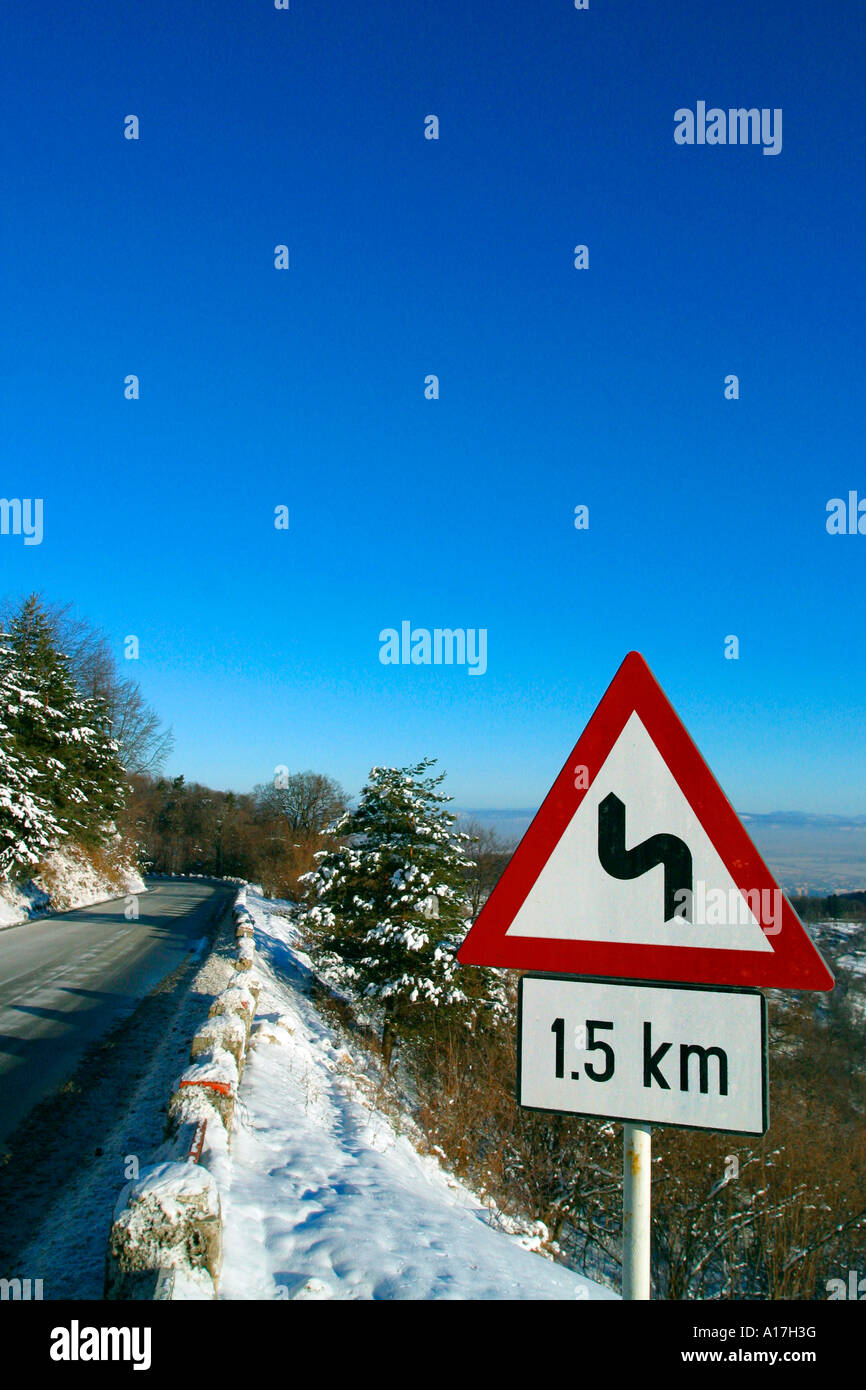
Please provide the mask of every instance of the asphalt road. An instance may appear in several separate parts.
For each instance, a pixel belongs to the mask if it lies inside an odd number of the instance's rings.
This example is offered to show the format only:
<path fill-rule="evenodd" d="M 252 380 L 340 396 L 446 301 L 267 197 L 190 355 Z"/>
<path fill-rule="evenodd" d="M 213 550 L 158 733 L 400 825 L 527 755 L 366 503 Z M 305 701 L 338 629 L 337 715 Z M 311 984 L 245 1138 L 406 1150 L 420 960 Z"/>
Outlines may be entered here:
<path fill-rule="evenodd" d="M 136 1008 L 142 999 L 181 963 L 208 932 L 215 913 L 226 905 L 233 888 L 209 882 L 153 880 L 138 900 L 139 920 L 126 921 L 124 898 L 61 914 L 0 931 L 0 1140 L 9 1135 L 37 1102 L 55 1091 L 75 1069 L 85 1051 Z"/>

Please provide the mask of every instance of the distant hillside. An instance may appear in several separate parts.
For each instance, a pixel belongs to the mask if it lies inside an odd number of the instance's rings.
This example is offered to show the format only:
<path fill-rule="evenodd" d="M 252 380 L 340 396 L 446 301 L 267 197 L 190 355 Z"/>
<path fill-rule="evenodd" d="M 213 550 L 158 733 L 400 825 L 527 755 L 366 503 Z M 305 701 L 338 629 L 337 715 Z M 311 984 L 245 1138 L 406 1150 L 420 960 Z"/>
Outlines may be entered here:
<path fill-rule="evenodd" d="M 846 816 L 800 812 L 784 812 L 778 811 L 770 813 L 753 813 L 737 812 L 741 820 L 757 825 L 817 828 L 823 829 L 854 830 L 866 828 L 866 815 Z"/>

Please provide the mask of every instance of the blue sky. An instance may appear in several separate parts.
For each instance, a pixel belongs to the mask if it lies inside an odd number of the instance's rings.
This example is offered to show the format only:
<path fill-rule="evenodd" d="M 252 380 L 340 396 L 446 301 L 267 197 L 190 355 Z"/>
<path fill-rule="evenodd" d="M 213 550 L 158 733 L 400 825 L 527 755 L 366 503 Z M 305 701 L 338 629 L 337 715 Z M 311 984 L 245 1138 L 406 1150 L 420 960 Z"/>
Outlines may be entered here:
<path fill-rule="evenodd" d="M 826 502 L 866 486 L 863 445 L 862 68 L 866 23 L 858 6 L 736 1 L 715 11 L 691 3 L 552 3 L 322 4 L 203 6 L 183 0 L 43 8 L 7 0 L 1 16 L 4 322 L 0 366 L 3 496 L 44 498 L 43 544 L 0 535 L 3 592 L 67 601 L 117 642 L 135 632 L 142 648 L 134 673 L 177 737 L 169 772 L 243 791 L 279 765 L 327 771 L 355 793 L 371 765 L 438 757 L 459 805 L 528 807 L 540 801 L 627 650 L 641 650 L 738 809 L 864 813 L 866 647 L 862 611 L 866 536 L 828 536 Z M 489 669 L 381 665 L 378 633 L 407 619 L 416 627 L 486 628 Z M 675 145 L 674 111 L 697 104 L 783 109 L 783 148 Z M 140 376 L 140 400 L 123 399 L 126 374 Z M 574 270 L 572 247 L 589 246 L 589 270 Z M 589 530 L 573 528 L 575 505 L 590 506 Z M 290 507 L 289 531 L 273 529 L 277 504 Z M 140 117 L 140 139 L 123 139 L 127 114 Z M 739 636 L 740 660 L 724 660 L 726 635 Z M 739 375 L 740 399 L 724 400 L 727 374 Z M 278 243 L 289 246 L 290 270 L 273 268 Z M 424 399 L 427 374 L 439 375 L 440 399 Z M 423 138 L 429 113 L 440 119 L 439 141 Z"/>

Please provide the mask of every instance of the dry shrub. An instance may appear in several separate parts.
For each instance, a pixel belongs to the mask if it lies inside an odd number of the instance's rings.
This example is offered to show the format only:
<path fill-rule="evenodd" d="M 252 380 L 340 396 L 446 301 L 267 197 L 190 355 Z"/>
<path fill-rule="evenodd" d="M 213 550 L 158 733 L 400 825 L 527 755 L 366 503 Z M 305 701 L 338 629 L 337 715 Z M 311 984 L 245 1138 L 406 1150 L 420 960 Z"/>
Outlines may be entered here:
<path fill-rule="evenodd" d="M 321 834 L 292 839 L 287 834 L 278 840 L 273 839 L 268 847 L 267 857 L 262 859 L 260 876 L 264 893 L 267 897 L 298 902 L 304 896 L 304 886 L 300 881 L 302 876 L 315 868 L 317 852 L 325 848 L 328 842 Z"/>
<path fill-rule="evenodd" d="M 610 1198 L 619 1188 L 614 1126 L 566 1116 L 540 1113 L 520 1108 L 516 1100 L 516 1030 L 513 1019 L 479 1035 L 454 1025 L 432 1032 L 416 1049 L 416 1069 L 423 1098 L 415 1117 L 425 1133 L 431 1148 L 443 1154 L 456 1172 L 482 1195 L 490 1195 L 503 1212 L 545 1222 L 552 1243 L 564 1247 L 573 1243 L 576 1232 L 585 1258 L 592 1252 L 598 1269 L 609 1267 L 612 1248 L 616 1246 L 618 1223 L 610 1216 Z"/>

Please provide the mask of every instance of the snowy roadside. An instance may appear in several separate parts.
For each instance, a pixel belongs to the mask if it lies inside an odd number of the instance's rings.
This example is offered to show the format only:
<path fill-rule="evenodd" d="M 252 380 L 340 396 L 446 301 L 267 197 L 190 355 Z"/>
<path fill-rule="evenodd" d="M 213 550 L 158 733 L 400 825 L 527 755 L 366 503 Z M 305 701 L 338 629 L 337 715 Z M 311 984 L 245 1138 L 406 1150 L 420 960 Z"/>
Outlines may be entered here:
<path fill-rule="evenodd" d="M 144 881 L 134 865 L 120 862 L 115 864 L 111 875 L 97 868 L 79 846 L 69 846 L 51 852 L 45 859 L 35 877 L 22 885 L 4 884 L 0 888 L 0 929 L 20 924 L 43 915 L 48 911 L 63 912 L 115 899 L 126 894 L 139 894 L 147 891 Z"/>
<path fill-rule="evenodd" d="M 223 1261 L 219 1299 L 389 1299 L 394 1300 L 615 1299 L 614 1292 L 534 1252 L 541 1238 L 537 1232 L 508 1233 L 509 1223 L 443 1169 L 434 1157 L 420 1154 L 394 1118 L 375 1107 L 375 1085 L 364 1075 L 365 1061 L 352 1053 L 328 1025 L 305 992 L 309 964 L 296 944 L 294 927 L 251 892 L 246 900 L 256 927 L 256 972 L 262 984 L 253 1039 L 239 1091 L 231 1153 L 219 1175 L 223 1206 Z"/>

